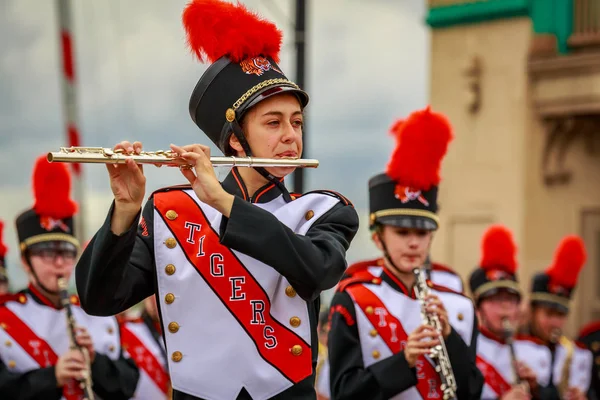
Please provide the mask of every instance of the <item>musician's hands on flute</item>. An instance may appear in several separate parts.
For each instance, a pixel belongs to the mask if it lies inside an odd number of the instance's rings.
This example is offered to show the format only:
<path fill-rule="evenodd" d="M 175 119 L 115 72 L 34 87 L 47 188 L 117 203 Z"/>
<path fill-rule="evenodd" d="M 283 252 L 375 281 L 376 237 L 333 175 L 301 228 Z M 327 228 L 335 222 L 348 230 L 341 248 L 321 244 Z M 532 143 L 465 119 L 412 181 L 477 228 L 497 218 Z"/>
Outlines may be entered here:
<path fill-rule="evenodd" d="M 80 380 L 85 378 L 87 371 L 84 358 L 82 352 L 76 349 L 70 349 L 59 357 L 55 366 L 55 374 L 57 382 L 57 387 L 64 387 L 71 379 Z"/>
<path fill-rule="evenodd" d="M 434 294 L 430 294 L 425 297 L 426 305 L 426 311 L 433 314 L 437 314 L 441 324 L 442 328 L 442 334 L 444 339 L 447 339 L 451 332 L 451 326 L 449 322 L 448 315 L 447 311 L 438 296 Z"/>
<path fill-rule="evenodd" d="M 170 144 L 171 150 L 185 160 L 195 165 L 192 169 L 186 168 L 180 169 L 185 178 L 188 180 L 199 199 L 217 210 L 226 217 L 230 216 L 231 209 L 233 205 L 234 196 L 226 192 L 222 187 L 217 177 L 210 159 L 210 148 L 204 145 L 196 144 L 181 146 Z"/>
<path fill-rule="evenodd" d="M 416 329 L 408 336 L 406 344 L 404 348 L 404 354 L 408 364 L 411 368 L 415 367 L 418 357 L 422 355 L 428 355 L 433 347 L 440 344 L 439 335 L 431 326 L 423 324 Z"/>
<path fill-rule="evenodd" d="M 137 164 L 131 159 L 127 159 L 125 164 L 106 164 L 110 179 L 110 184 L 114 197 L 115 205 L 113 215 L 111 221 L 111 231 L 118 236 L 129 229 L 142 206 L 145 194 L 145 189 L 146 179 L 143 172 L 143 166 Z M 131 143 L 128 141 L 123 141 L 115 145 L 114 150 L 122 150 L 127 154 L 139 154 L 142 150 L 142 143 L 138 141 Z"/>

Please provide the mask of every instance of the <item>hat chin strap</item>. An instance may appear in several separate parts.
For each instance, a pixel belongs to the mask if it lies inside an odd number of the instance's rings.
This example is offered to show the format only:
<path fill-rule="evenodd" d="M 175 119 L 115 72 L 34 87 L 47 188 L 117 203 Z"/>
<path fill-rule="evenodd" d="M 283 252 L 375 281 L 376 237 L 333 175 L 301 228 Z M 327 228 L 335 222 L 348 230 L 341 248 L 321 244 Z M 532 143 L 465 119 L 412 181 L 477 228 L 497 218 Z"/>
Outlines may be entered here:
<path fill-rule="evenodd" d="M 31 263 L 29 254 L 25 254 L 25 259 L 30 269 L 36 284 L 42 289 L 46 292 L 52 295 L 59 295 L 60 293 L 58 290 L 56 291 L 48 289 L 45 285 L 42 284 L 38 277 L 36 272 Z"/>
<path fill-rule="evenodd" d="M 281 178 L 275 176 L 270 173 L 263 167 L 253 167 L 259 174 L 278 187 L 282 193 L 284 198 L 287 202 L 291 202 L 291 197 L 284 184 L 282 183 Z M 252 157 L 252 152 L 244 134 L 241 127 L 235 118 L 231 123 L 233 133 L 236 137 L 240 143 L 247 157 Z"/>
<path fill-rule="evenodd" d="M 380 231 L 379 230 L 376 234 L 382 246 L 384 258 L 389 264 L 391 266 L 397 271 L 400 272 L 400 270 L 394 263 L 391 258 L 387 249 L 387 247 L 384 241 Z"/>

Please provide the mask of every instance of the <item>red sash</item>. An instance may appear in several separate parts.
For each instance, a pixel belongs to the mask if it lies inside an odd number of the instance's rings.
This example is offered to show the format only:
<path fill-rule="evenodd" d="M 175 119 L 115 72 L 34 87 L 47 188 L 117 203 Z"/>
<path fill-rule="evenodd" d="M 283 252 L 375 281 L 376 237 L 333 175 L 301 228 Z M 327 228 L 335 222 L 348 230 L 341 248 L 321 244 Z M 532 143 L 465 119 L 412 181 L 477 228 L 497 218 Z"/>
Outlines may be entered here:
<path fill-rule="evenodd" d="M 372 292 L 363 285 L 357 284 L 348 288 L 347 291 L 358 305 L 364 311 L 367 307 L 371 307 L 375 312 L 365 314 L 371 323 L 393 354 L 400 352 L 404 347 L 407 341 L 408 335 L 404 330 L 401 322 L 389 312 L 383 302 Z M 440 389 L 441 383 L 439 376 L 434 367 L 424 356 L 419 356 L 416 364 L 418 381 L 416 388 L 423 399 L 443 399 L 443 394 Z M 381 324 L 381 317 L 383 316 L 385 323 Z M 381 309 L 384 312 L 376 312 Z"/>
<path fill-rule="evenodd" d="M 507 383 L 503 376 L 489 363 L 478 355 L 476 357 L 476 364 L 478 368 L 484 376 L 485 383 L 497 394 L 499 398 L 511 389 L 511 385 Z"/>
<path fill-rule="evenodd" d="M 160 390 L 166 395 L 168 391 L 169 376 L 153 353 L 147 349 L 143 342 L 130 330 L 123 324 L 121 326 L 121 337 L 122 347 L 127 350 L 128 354 L 132 357 L 138 367 L 144 370 L 144 371 L 153 381 Z"/>
<path fill-rule="evenodd" d="M 170 210 L 175 210 L 179 216 L 174 220 L 162 218 L 177 240 L 188 260 L 196 269 L 207 284 L 219 298 L 254 342 L 262 358 L 293 382 L 298 383 L 312 374 L 311 348 L 302 338 L 273 318 L 270 313 L 270 300 L 265 291 L 231 250 L 220 243 L 219 235 L 212 228 L 199 205 L 184 191 L 157 192 L 154 196 L 154 206 L 163 217 Z M 186 223 L 192 223 L 200 226 L 193 236 L 193 240 L 189 240 L 190 229 L 186 227 Z M 261 318 L 257 319 L 256 308 L 253 308 L 257 303 L 261 304 Z M 236 290 L 231 292 L 234 281 Z M 198 250 L 201 242 L 202 249 Z"/>
<path fill-rule="evenodd" d="M 6 307 L 0 307 L 0 320 L 4 329 L 27 353 L 42 368 L 53 366 L 57 363 L 58 357 L 54 351 L 46 341 L 40 338 L 16 315 Z M 63 396 L 68 400 L 79 400 L 83 398 L 83 391 L 75 380 L 70 380 L 68 384 L 63 387 Z"/>

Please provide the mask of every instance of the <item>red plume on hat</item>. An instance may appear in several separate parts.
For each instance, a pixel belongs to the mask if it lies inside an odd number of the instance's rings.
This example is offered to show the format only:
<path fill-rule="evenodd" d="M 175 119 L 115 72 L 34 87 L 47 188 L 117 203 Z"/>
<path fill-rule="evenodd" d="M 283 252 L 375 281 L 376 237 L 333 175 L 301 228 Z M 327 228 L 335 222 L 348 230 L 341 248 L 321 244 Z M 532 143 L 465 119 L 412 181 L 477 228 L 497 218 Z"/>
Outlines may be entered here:
<path fill-rule="evenodd" d="M 71 176 L 69 171 L 65 164 L 59 163 L 49 163 L 45 156 L 40 156 L 36 161 L 33 174 L 33 188 L 35 200 L 33 208 L 38 215 L 58 219 L 64 219 L 73 216 L 77 211 L 77 203 L 70 198 L 71 180 Z"/>
<path fill-rule="evenodd" d="M 249 11 L 240 3 L 234 4 L 218 0 L 192 0 L 185 8 L 182 19 L 187 35 L 187 41 L 190 48 L 201 62 L 213 62 L 223 56 L 227 56 L 234 62 L 239 62 L 247 58 L 260 56 L 272 58 L 275 62 L 279 62 L 279 54 L 282 42 L 282 34 L 274 24 Z"/>
<path fill-rule="evenodd" d="M 490 226 L 486 231 L 483 236 L 481 244 L 482 250 L 482 254 L 480 262 L 480 267 L 484 270 L 501 270 L 515 276 L 517 267 L 516 256 L 516 246 L 511 232 L 504 226 L 499 224 Z"/>
<path fill-rule="evenodd" d="M 5 257 L 8 250 L 8 249 L 3 240 L 3 234 L 4 222 L 2 221 L 0 221 L 0 259 Z"/>
<path fill-rule="evenodd" d="M 386 172 L 388 176 L 401 185 L 417 190 L 427 191 L 432 187 L 438 185 L 441 179 L 439 173 L 441 162 L 447 151 L 448 145 L 453 137 L 451 125 L 446 117 L 440 113 L 432 112 L 429 106 L 426 109 L 414 112 L 406 119 L 397 121 L 391 128 L 396 138 L 396 146 L 391 158 L 388 163 Z"/>
<path fill-rule="evenodd" d="M 553 263 L 546 269 L 545 273 L 549 276 L 552 283 L 571 289 L 575 287 L 579 274 L 585 263 L 587 258 L 584 241 L 579 236 L 573 235 L 569 235 L 562 239 L 555 252 Z"/>

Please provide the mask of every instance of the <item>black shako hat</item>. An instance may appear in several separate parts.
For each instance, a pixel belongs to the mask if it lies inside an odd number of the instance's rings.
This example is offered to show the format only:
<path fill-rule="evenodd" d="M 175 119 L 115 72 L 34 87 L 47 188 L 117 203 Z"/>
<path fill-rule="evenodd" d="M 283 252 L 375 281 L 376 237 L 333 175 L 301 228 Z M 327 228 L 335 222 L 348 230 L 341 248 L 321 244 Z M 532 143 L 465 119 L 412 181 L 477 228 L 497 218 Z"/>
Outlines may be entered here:
<path fill-rule="evenodd" d="M 492 225 L 486 231 L 483 236 L 481 244 L 482 253 L 479 265 L 471 274 L 469 280 L 470 289 L 477 304 L 486 297 L 491 296 L 503 290 L 513 293 L 521 297 L 521 292 L 518 285 L 518 280 L 516 274 L 517 269 L 516 252 L 516 248 L 512 234 L 507 228 L 502 225 Z"/>
<path fill-rule="evenodd" d="M 369 184 L 370 227 L 374 228 L 379 224 L 430 230 L 437 230 L 439 222 L 437 214 L 438 206 L 437 202 L 438 186 L 441 180 L 439 171 L 449 143 L 453 138 L 451 125 L 443 114 L 432 112 L 428 106 L 426 109 L 414 112 L 405 120 L 397 120 L 389 131 L 396 139 L 396 147 L 388 163 L 386 171 L 371 178 Z"/>
<path fill-rule="evenodd" d="M 249 11 L 240 3 L 234 4 L 218 0 L 192 0 L 185 8 L 182 19 L 187 35 L 188 44 L 200 61 L 211 63 L 196 85 L 191 95 L 189 106 L 189 111 L 192 119 L 196 124 L 225 155 L 233 155 L 229 145 L 229 137 L 233 132 L 243 146 L 247 156 L 251 156 L 251 151 L 239 125 L 245 112 L 259 102 L 274 95 L 286 92 L 296 94 L 303 109 L 309 102 L 308 94 L 287 78 L 278 65 L 282 34 L 274 24 Z"/>

